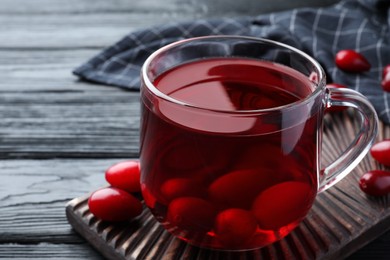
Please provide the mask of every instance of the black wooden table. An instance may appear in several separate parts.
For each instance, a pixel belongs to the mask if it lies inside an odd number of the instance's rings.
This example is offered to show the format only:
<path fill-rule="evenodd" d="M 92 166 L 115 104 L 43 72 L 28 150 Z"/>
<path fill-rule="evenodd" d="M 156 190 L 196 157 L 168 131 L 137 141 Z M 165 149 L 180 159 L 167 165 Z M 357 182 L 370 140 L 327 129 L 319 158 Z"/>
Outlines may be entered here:
<path fill-rule="evenodd" d="M 14 258 L 19 259 L 99 259 L 103 258 L 85 240 L 73 231 L 65 216 L 65 204 L 72 199 L 83 195 L 105 184 L 104 170 L 114 163 L 125 159 L 138 157 L 139 94 L 111 87 L 80 82 L 71 74 L 71 70 L 107 46 L 117 41 L 130 31 L 175 20 L 183 20 L 214 16 L 256 14 L 282 8 L 304 5 L 306 1 L 296 1 L 283 7 L 274 6 L 278 1 L 245 0 L 241 1 L 149 0 L 138 1 L 132 0 L 0 0 L 0 259 Z M 350 259 L 390 259 L 390 232 L 354 254 Z M 322 1 L 323 5 L 335 1 Z"/>

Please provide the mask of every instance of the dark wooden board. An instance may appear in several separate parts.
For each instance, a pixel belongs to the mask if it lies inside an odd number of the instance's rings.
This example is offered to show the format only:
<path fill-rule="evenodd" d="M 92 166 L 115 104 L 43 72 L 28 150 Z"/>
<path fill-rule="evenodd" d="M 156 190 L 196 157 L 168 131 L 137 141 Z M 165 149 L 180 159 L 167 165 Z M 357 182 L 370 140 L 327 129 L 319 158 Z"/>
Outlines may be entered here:
<path fill-rule="evenodd" d="M 306 218 L 292 233 L 282 240 L 264 248 L 246 252 L 223 252 L 197 248 L 189 245 L 173 237 L 156 222 L 148 209 L 144 210 L 142 215 L 136 219 L 126 223 L 114 224 L 102 221 L 93 216 L 89 211 L 87 203 L 88 195 L 77 198 L 68 203 L 66 210 L 68 220 L 75 230 L 80 234 L 100 252 L 109 259 L 222 259 L 341 259 L 348 256 L 385 232 L 390 228 L 390 215 L 389 200 L 390 196 L 378 198 L 368 197 L 358 188 L 358 180 L 363 173 L 369 170 L 383 168 L 367 155 L 354 171 L 335 186 L 317 196 L 314 206 Z M 343 115 L 328 117 L 325 122 L 326 128 L 323 147 L 323 163 L 327 164 L 338 156 L 339 152 L 347 146 L 355 135 L 358 125 L 351 114 L 345 113 Z M 388 128 L 380 125 L 379 139 L 390 137 Z"/>

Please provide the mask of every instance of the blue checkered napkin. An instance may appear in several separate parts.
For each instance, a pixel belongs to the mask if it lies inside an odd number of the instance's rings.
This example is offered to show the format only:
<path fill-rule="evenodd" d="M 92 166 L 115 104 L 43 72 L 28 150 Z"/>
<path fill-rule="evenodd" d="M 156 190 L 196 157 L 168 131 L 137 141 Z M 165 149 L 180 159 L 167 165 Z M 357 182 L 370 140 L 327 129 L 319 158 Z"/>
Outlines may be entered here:
<path fill-rule="evenodd" d="M 156 50 L 170 43 L 187 38 L 209 35 L 215 35 L 230 34 L 241 35 L 248 34 L 253 18 L 244 18 L 242 19 L 225 19 L 203 20 L 193 21 L 185 23 L 176 23 L 163 26 L 155 27 L 144 30 L 131 33 L 114 45 L 106 49 L 83 65 L 74 70 L 74 74 L 78 75 L 80 78 L 95 82 L 127 88 L 127 89 L 138 90 L 140 86 L 140 70 L 146 58 Z"/>
<path fill-rule="evenodd" d="M 390 93 L 384 92 L 380 84 L 383 67 L 390 64 L 390 34 L 389 30 L 390 18 L 390 0 L 345 0 L 333 6 L 324 8 L 303 8 L 252 17 L 208 19 L 182 23 L 177 23 L 155 27 L 131 33 L 114 45 L 104 50 L 98 55 L 76 69 L 73 73 L 83 79 L 104 84 L 112 85 L 134 90 L 138 90 L 140 85 L 139 73 L 142 65 L 146 58 L 153 52 L 164 45 L 181 39 L 199 36 L 224 34 L 263 37 L 286 43 L 302 50 L 317 59 L 324 67 L 328 76 L 328 82 L 335 82 L 343 84 L 364 94 L 373 104 L 380 118 L 386 123 L 390 124 Z M 362 74 L 356 74 L 343 72 L 335 66 L 334 59 L 335 53 L 342 49 L 353 49 L 361 53 L 368 59 L 372 66 L 370 71 Z"/>

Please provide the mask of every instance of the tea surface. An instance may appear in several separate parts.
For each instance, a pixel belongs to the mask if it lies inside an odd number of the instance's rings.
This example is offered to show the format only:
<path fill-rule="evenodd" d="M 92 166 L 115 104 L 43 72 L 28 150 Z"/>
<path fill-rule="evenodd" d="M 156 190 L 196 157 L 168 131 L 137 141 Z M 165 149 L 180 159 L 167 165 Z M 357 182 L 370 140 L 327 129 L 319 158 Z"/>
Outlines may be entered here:
<path fill-rule="evenodd" d="M 214 59 L 202 60 L 182 65 L 166 72 L 159 76 L 154 82 L 155 86 L 163 93 L 171 97 L 194 106 L 211 109 L 232 111 L 237 110 L 252 110 L 263 109 L 282 106 L 292 103 L 301 99 L 312 93 L 312 84 L 301 74 L 287 67 L 277 64 L 269 62 L 260 62 L 256 60 L 232 58 Z"/>

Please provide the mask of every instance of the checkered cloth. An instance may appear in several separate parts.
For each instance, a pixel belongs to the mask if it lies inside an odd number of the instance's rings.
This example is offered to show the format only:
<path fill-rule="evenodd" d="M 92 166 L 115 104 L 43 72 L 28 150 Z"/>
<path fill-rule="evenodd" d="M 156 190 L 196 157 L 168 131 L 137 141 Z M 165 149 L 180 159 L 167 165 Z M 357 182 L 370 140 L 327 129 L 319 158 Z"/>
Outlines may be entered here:
<path fill-rule="evenodd" d="M 390 64 L 390 34 L 389 30 L 390 20 L 390 0 L 345 0 L 333 6 L 322 8 L 302 8 L 252 17 L 208 19 L 159 26 L 131 33 L 114 45 L 104 50 L 98 55 L 76 69 L 73 73 L 83 79 L 99 83 L 117 86 L 132 90 L 138 90 L 140 85 L 140 70 L 144 61 L 152 52 L 169 43 L 186 38 L 208 35 L 219 35 L 224 34 L 262 37 L 286 43 L 304 51 L 320 62 L 326 70 L 327 76 L 327 81 L 343 84 L 362 93 L 372 102 L 381 120 L 390 125 L 390 93 L 384 92 L 380 85 L 382 70 L 385 65 Z M 343 72 L 335 66 L 334 59 L 335 53 L 342 49 L 353 49 L 361 53 L 368 59 L 372 66 L 369 72 L 357 74 Z"/>

